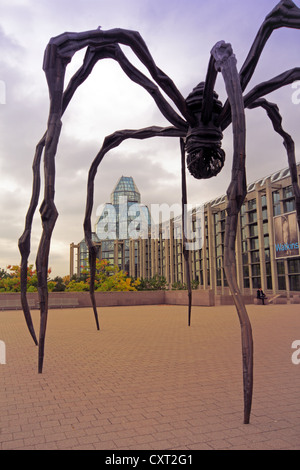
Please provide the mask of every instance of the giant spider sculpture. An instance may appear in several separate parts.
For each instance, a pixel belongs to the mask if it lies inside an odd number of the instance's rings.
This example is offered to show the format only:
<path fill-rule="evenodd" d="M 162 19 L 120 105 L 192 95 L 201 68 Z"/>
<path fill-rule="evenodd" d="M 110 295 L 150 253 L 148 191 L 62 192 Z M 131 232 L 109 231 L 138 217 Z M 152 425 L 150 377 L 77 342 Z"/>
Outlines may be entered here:
<path fill-rule="evenodd" d="M 47 130 L 37 146 L 33 164 L 33 192 L 26 218 L 25 230 L 19 241 L 21 257 L 21 299 L 27 325 L 34 340 L 39 346 L 38 372 L 42 373 L 48 308 L 47 274 L 51 235 L 58 215 L 54 202 L 55 184 L 55 156 L 61 130 L 61 118 L 78 87 L 83 83 L 99 60 L 109 58 L 116 60 L 128 77 L 149 92 L 163 115 L 171 123 L 170 127 L 149 127 L 137 130 L 120 130 L 105 138 L 102 147 L 92 163 L 88 177 L 86 210 L 84 224 L 85 238 L 88 246 L 91 275 L 90 293 L 98 330 L 99 325 L 94 293 L 96 249 L 92 241 L 91 222 L 94 182 L 98 167 L 107 152 L 127 139 L 145 139 L 157 136 L 176 137 L 180 139 L 182 162 L 182 203 L 186 204 L 185 153 L 187 153 L 187 168 L 196 179 L 206 179 L 218 175 L 224 164 L 225 154 L 221 147 L 222 133 L 231 123 L 233 128 L 233 142 L 234 146 L 231 181 L 227 193 L 228 198 L 224 253 L 224 269 L 240 320 L 242 345 L 244 400 L 244 423 L 249 423 L 252 399 L 253 381 L 253 343 L 251 326 L 243 300 L 238 287 L 236 272 L 235 245 L 238 215 L 246 194 L 245 151 L 245 109 L 261 107 L 266 110 L 276 132 L 282 136 L 287 152 L 293 188 L 296 201 L 297 219 L 300 227 L 300 197 L 293 139 L 282 129 L 282 120 L 277 105 L 267 101 L 263 96 L 300 78 L 300 68 L 291 69 L 270 80 L 258 85 L 245 95 L 243 93 L 254 72 L 264 47 L 274 29 L 285 27 L 300 29 L 300 9 L 290 0 L 281 0 L 266 18 L 259 30 L 244 64 L 239 73 L 231 46 L 223 41 L 217 43 L 212 50 L 205 82 L 199 84 L 185 100 L 173 82 L 155 63 L 144 41 L 138 32 L 121 29 L 103 30 L 99 29 L 78 33 L 65 33 L 51 39 L 46 49 L 43 66 L 47 79 L 50 97 L 50 108 Z M 26 296 L 27 268 L 30 251 L 30 239 L 33 216 L 38 203 L 40 188 L 40 161 L 44 152 L 44 198 L 40 210 L 43 230 L 36 260 L 40 309 L 40 323 L 39 344 L 36 338 Z M 82 48 L 87 48 L 83 63 L 64 90 L 65 71 L 74 54 Z M 120 44 L 129 46 L 141 62 L 147 68 L 156 84 L 131 64 L 120 48 Z M 229 99 L 223 106 L 213 89 L 218 72 L 222 73 Z M 176 106 L 180 114 L 164 99 L 159 86 Z M 191 301 L 190 279 L 189 284 L 189 325 Z M 186 249 L 185 258 L 188 262 L 188 254 Z"/>

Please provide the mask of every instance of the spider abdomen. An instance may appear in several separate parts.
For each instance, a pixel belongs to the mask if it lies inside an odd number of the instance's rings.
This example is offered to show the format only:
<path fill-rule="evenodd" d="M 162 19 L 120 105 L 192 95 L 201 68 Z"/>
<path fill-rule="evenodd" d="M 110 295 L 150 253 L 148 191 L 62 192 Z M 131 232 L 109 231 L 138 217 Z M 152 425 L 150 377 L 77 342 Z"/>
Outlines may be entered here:
<path fill-rule="evenodd" d="M 208 123 L 203 123 L 201 119 L 203 100 L 204 83 L 200 83 L 187 98 L 186 102 L 197 118 L 197 122 L 196 126 L 190 127 L 187 134 L 186 141 L 187 165 L 190 172 L 196 179 L 207 179 L 217 175 L 224 166 L 225 158 L 225 152 L 221 147 L 221 143 L 223 136 L 222 132 L 219 126 L 215 124 L 222 108 L 222 104 L 218 99 L 218 95 L 214 92 L 213 99 L 213 103 L 211 119 Z"/>

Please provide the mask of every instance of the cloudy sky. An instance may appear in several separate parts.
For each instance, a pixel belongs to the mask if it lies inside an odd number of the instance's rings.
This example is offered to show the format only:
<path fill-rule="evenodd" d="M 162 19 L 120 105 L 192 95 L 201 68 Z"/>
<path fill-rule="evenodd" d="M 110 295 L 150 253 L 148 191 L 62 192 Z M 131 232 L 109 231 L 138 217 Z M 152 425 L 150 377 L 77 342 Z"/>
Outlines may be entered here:
<path fill-rule="evenodd" d="M 47 85 L 42 67 L 44 50 L 50 38 L 66 31 L 76 32 L 95 29 L 99 26 L 104 30 L 118 27 L 140 31 L 157 65 L 169 75 L 185 97 L 205 76 L 211 48 L 220 39 L 232 44 L 240 68 L 244 61 L 254 38 L 264 18 L 277 4 L 276 0 L 253 0 L 249 2 L 236 0 L 0 0 L 0 174 L 0 269 L 10 264 L 19 264 L 20 258 L 17 242 L 23 231 L 26 212 L 31 197 L 32 177 L 31 165 L 36 145 L 46 129 L 49 102 Z M 62 131 L 56 159 L 56 206 L 60 214 L 53 233 L 50 261 L 53 275 L 64 275 L 69 273 L 69 244 L 83 239 L 83 220 L 85 208 L 87 174 L 90 164 L 101 146 L 105 136 L 117 130 L 127 128 L 137 129 L 152 125 L 170 125 L 157 109 L 155 103 L 147 92 L 129 80 L 114 61 L 102 60 L 95 68 L 93 73 L 77 92 L 64 115 Z M 99 168 L 96 180 L 95 203 L 92 224 L 96 219 L 97 206 L 109 201 L 111 192 L 120 176 L 133 176 L 145 204 L 164 203 L 172 204 L 180 201 L 180 156 L 178 139 L 158 138 L 144 141 L 128 141 L 109 153 Z M 249 183 L 288 166 L 281 138 L 275 134 L 264 110 L 250 110 L 246 112 L 247 126 L 247 177 Z M 247 91 L 257 84 L 299 64 L 300 31 L 281 29 L 273 33 L 266 47 Z M 218 177 L 207 181 L 197 181 L 188 176 L 188 195 L 190 203 L 201 204 L 225 193 L 230 180 L 232 157 L 232 130 L 230 126 L 224 133 L 223 147 L 227 156 L 225 167 Z M 285 129 L 294 137 L 296 148 L 300 148 L 299 128 L 300 106 L 292 96 L 300 98 L 300 92 L 290 86 L 269 95 L 268 99 L 279 104 Z M 41 232 L 40 216 L 37 209 L 33 227 L 30 263 L 34 263 Z M 82 62 L 84 51 L 76 54 L 67 70 L 66 84 Z M 222 78 L 218 77 L 216 90 L 223 103 L 226 97 Z M 123 51 L 138 65 L 126 46 Z"/>

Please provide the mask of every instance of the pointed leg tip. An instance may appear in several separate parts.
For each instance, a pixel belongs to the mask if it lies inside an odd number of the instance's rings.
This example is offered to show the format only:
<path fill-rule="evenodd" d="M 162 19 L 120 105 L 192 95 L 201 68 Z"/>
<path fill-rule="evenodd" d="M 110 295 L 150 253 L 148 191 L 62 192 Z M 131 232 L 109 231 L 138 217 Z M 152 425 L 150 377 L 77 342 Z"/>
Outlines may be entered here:
<path fill-rule="evenodd" d="M 38 366 L 38 373 L 41 374 L 42 374 L 43 370 L 43 359 L 39 359 Z"/>

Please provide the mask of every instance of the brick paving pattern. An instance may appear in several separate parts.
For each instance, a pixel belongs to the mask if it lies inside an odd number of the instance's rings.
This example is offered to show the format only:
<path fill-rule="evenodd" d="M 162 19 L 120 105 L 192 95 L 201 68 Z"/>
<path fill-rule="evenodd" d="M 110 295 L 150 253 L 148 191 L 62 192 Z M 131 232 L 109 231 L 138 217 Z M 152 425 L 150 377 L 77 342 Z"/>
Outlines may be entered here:
<path fill-rule="evenodd" d="M 253 328 L 255 353 L 254 392 L 251 425 L 243 425 L 242 370 L 239 322 L 234 307 L 193 307 L 191 328 L 187 327 L 187 308 L 179 306 L 112 307 L 99 310 L 101 331 L 96 331 L 92 311 L 88 309 L 49 310 L 44 369 L 42 376 L 37 373 L 37 349 L 27 331 L 21 311 L 0 311 L 0 339 L 6 343 L 6 365 L 0 365 L 0 450 L 84 449 L 91 450 L 146 450 L 300 449 L 300 366 L 292 363 L 292 342 L 300 339 L 300 305 L 252 306 L 248 308 Z M 39 312 L 33 311 L 33 318 L 38 332 Z"/>

